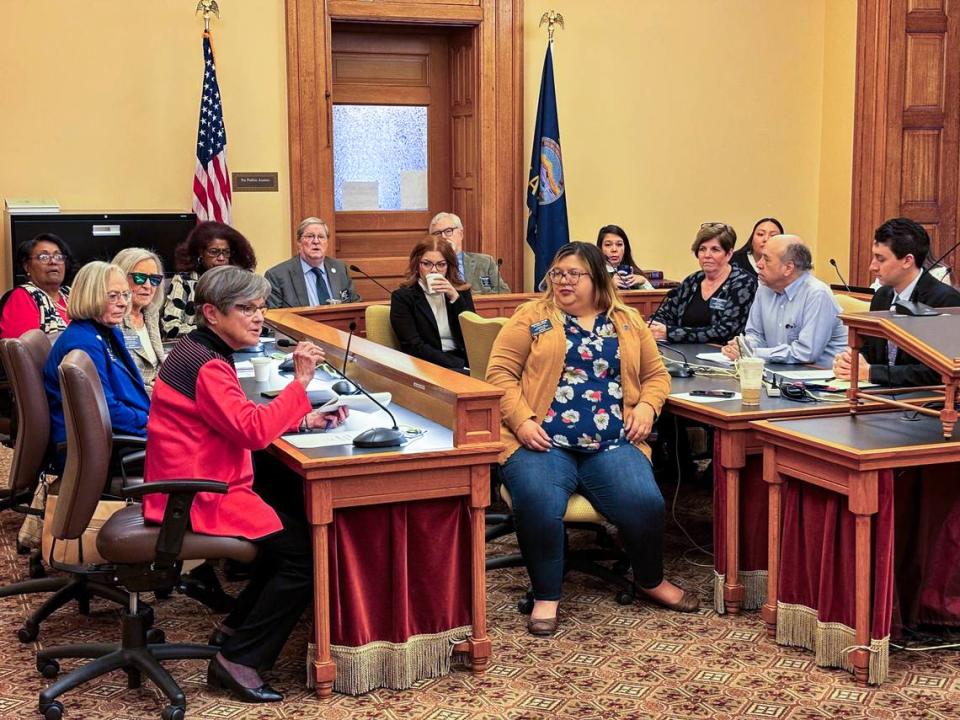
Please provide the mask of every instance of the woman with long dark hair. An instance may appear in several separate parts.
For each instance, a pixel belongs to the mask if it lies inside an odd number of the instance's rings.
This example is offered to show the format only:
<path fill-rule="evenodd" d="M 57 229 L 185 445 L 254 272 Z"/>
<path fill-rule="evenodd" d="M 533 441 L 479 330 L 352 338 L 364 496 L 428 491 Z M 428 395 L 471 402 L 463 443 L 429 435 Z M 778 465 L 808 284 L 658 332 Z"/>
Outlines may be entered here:
<path fill-rule="evenodd" d="M 767 240 L 772 236 L 784 233 L 784 229 L 780 221 L 772 217 L 765 217 L 756 222 L 747 241 L 733 253 L 730 263 L 749 273 L 756 278 L 758 274 L 757 263 Z"/>
<path fill-rule="evenodd" d="M 619 225 L 606 225 L 599 229 L 597 240 L 597 246 L 601 251 L 605 259 L 607 272 L 612 276 L 618 289 L 623 290 L 649 290 L 654 289 L 633 259 L 630 243 L 627 234 Z"/>

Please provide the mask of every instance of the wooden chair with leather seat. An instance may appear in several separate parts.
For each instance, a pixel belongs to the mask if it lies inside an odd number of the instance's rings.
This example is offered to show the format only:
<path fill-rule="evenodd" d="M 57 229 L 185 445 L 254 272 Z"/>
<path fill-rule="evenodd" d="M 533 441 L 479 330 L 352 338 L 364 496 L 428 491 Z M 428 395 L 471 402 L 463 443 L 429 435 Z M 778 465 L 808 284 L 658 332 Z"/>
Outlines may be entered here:
<path fill-rule="evenodd" d="M 595 536 L 595 547 L 565 551 L 564 572 L 577 571 L 600 578 L 618 589 L 615 599 L 622 604 L 632 603 L 635 598 L 634 588 L 624 575 L 630 564 L 625 554 L 617 547 L 605 529 L 605 520 L 582 495 L 575 494 L 569 499 L 564 518 L 565 530 L 578 529 L 592 531 Z M 473 312 L 464 312 L 459 316 L 472 377 L 485 378 L 492 346 L 508 318 L 484 318 Z M 487 542 L 515 532 L 512 515 L 489 513 L 487 517 L 488 523 L 486 538 Z M 486 570 L 523 566 L 522 555 L 515 554 L 487 557 Z M 517 604 L 521 612 L 528 613 L 532 607 L 532 596 L 529 594 Z M 510 508 L 512 503 L 509 492 L 503 484 L 495 483 L 499 488 L 499 495 Z M 600 562 L 613 562 L 611 569 Z"/>
<path fill-rule="evenodd" d="M 17 434 L 10 476 L 11 492 L 25 499 L 29 503 L 41 475 L 50 465 L 49 430 L 49 407 L 43 384 L 42 370 L 51 347 L 51 337 L 38 330 L 30 330 L 18 339 L 4 339 L 0 345 L 10 376 L 15 395 L 19 426 L 26 431 Z M 66 574 L 44 579 L 32 564 L 31 576 L 36 578 L 0 587 L 0 598 L 35 593 L 53 593 L 24 622 L 17 632 L 18 639 L 25 644 L 38 638 L 41 623 L 54 612 L 76 599 L 80 614 L 88 614 L 90 598 L 99 597 L 124 605 L 128 604 L 127 594 L 110 584 L 97 582 L 82 568 Z M 100 499 L 107 476 L 100 477 L 100 486 L 93 495 L 95 501 Z M 35 512 L 25 505 L 24 512 Z"/>
<path fill-rule="evenodd" d="M 57 677 L 60 658 L 95 658 L 59 679 L 39 694 L 39 706 L 45 720 L 60 720 L 65 707 L 55 698 L 90 680 L 116 670 L 125 670 L 130 688 L 139 687 L 143 674 L 153 681 L 170 701 L 161 714 L 162 720 L 183 720 L 187 702 L 180 686 L 160 664 L 160 660 L 212 658 L 220 648 L 208 645 L 151 643 L 148 639 L 150 616 L 140 604 L 139 593 L 169 587 L 177 581 L 182 560 L 205 559 L 232 559 L 246 564 L 255 560 L 257 547 L 246 540 L 196 534 L 188 530 L 190 507 L 197 492 L 226 493 L 227 484 L 215 481 L 186 479 L 138 484 L 122 488 L 128 499 L 159 492 L 170 496 L 161 526 L 145 524 L 140 504 L 132 504 L 113 514 L 101 529 L 97 539 L 97 550 L 107 563 L 96 567 L 104 582 L 113 582 L 129 591 L 129 602 L 122 614 L 122 637 L 120 645 L 97 643 L 45 648 L 37 653 L 37 669 L 46 677 Z M 98 372 L 86 352 L 75 350 L 67 354 L 59 368 L 68 441 L 67 458 L 52 527 L 53 537 L 59 542 L 80 537 L 92 517 L 111 458 L 112 428 Z"/>
<path fill-rule="evenodd" d="M 365 323 L 366 339 L 376 343 L 396 350 L 400 349 L 399 342 L 393 330 L 390 320 L 390 305 L 369 305 L 365 311 Z"/>

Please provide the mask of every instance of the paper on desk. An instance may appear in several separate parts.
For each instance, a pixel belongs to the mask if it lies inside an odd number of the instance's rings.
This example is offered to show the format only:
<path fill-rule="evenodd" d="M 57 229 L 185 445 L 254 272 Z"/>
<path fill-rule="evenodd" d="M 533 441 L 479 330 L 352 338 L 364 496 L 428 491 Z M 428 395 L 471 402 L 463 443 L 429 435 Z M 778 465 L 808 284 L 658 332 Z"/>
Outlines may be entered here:
<path fill-rule="evenodd" d="M 247 360 L 235 362 L 235 369 L 236 369 L 238 378 L 247 378 L 255 376 L 254 369 L 251 361 Z"/>
<path fill-rule="evenodd" d="M 712 362 L 723 365 L 731 366 L 735 363 L 720 352 L 714 353 L 700 353 L 696 355 L 697 359 L 705 361 Z"/>
<path fill-rule="evenodd" d="M 358 410 L 350 414 L 344 423 L 337 428 L 327 431 L 307 433 L 292 433 L 281 436 L 297 448 L 303 449 L 349 445 L 358 434 L 378 424 L 379 418 L 377 413 L 370 413 Z M 382 411 L 378 414 L 387 417 Z"/>
<path fill-rule="evenodd" d="M 791 369 L 785 371 L 779 370 L 771 371 L 781 378 L 793 381 L 802 381 L 829 380 L 834 378 L 834 374 L 832 370 L 795 370 Z"/>
<path fill-rule="evenodd" d="M 680 393 L 671 395 L 672 398 L 677 399 L 687 400 L 700 403 L 710 403 L 739 400 L 743 397 L 740 392 L 736 392 L 730 397 L 695 396 L 688 393 Z"/>

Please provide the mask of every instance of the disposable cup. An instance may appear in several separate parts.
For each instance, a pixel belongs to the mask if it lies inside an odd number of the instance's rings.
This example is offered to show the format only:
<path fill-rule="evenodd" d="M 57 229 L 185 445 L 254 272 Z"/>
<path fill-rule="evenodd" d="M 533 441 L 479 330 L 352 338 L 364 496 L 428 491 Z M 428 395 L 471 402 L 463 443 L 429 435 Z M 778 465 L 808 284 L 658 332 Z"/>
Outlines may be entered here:
<path fill-rule="evenodd" d="M 764 365 L 764 359 L 753 357 L 751 358 L 739 358 L 737 367 L 740 383 L 743 405 L 756 406 L 760 404 Z"/>
<path fill-rule="evenodd" d="M 443 280 L 444 276 L 438 273 L 430 273 L 425 276 L 424 280 L 427 287 L 428 293 L 432 294 L 436 294 L 437 291 L 434 286 L 438 280 Z"/>
<path fill-rule="evenodd" d="M 273 359 L 266 357 L 258 357 L 252 359 L 251 362 L 253 366 L 255 380 L 258 382 L 265 382 L 269 380 L 274 363 Z"/>

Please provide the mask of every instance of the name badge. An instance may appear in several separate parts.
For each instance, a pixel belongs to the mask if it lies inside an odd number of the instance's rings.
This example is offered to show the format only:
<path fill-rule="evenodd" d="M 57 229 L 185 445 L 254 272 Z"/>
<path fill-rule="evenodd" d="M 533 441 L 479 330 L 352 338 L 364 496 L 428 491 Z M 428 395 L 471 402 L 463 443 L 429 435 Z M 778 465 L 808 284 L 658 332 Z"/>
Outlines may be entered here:
<path fill-rule="evenodd" d="M 342 302 L 349 302 L 350 297 L 348 289 L 344 289 L 340 291 L 340 297 Z"/>
<path fill-rule="evenodd" d="M 711 298 L 707 306 L 712 310 L 723 311 L 728 307 L 729 301 L 723 298 Z"/>
<path fill-rule="evenodd" d="M 492 282 L 490 276 L 480 276 L 479 281 L 482 289 L 487 290 L 492 289 Z"/>
<path fill-rule="evenodd" d="M 124 332 L 123 334 L 125 347 L 129 350 L 138 350 L 142 349 L 142 343 L 139 335 L 134 332 Z"/>
<path fill-rule="evenodd" d="M 531 336 L 535 338 L 541 334 L 546 332 L 552 329 L 552 325 L 551 320 L 548 318 L 532 324 L 530 326 Z"/>

